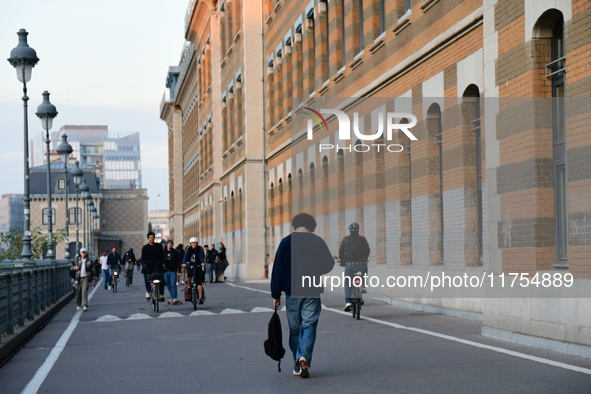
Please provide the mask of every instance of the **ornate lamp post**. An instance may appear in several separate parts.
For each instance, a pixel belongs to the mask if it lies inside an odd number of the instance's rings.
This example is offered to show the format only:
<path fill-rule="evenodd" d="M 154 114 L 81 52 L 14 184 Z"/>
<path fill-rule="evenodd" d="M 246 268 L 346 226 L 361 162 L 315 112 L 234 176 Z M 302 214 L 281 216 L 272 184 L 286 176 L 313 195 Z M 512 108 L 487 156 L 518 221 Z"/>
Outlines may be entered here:
<path fill-rule="evenodd" d="M 58 147 L 57 152 L 61 157 L 64 164 L 65 182 L 65 216 L 66 236 L 65 259 L 70 259 L 69 246 L 69 219 L 68 196 L 68 162 L 70 154 L 73 152 L 72 146 L 68 143 L 66 134 L 62 134 L 62 141 Z"/>
<path fill-rule="evenodd" d="M 91 221 L 90 219 L 91 227 L 91 232 L 90 230 L 91 236 L 91 242 L 90 244 L 91 256 L 94 256 L 94 240 L 95 234 L 94 236 L 95 222 L 95 215 L 97 215 L 97 209 L 95 205 L 93 204 L 90 208 L 90 215 Z"/>
<path fill-rule="evenodd" d="M 90 216 L 91 208 L 94 207 L 94 203 L 91 194 L 89 193 L 85 201 L 87 208 L 88 226 L 87 224 L 88 238 L 87 244 L 89 248 L 90 248 L 92 240 L 91 239 L 91 233 L 90 235 L 91 230 L 91 226 L 92 224 L 90 220 Z"/>
<path fill-rule="evenodd" d="M 48 235 L 47 252 L 46 256 L 49 260 L 55 258 L 54 246 L 52 240 L 52 234 L 53 216 L 52 209 L 51 176 L 50 143 L 49 130 L 52 128 L 53 120 L 57 115 L 58 113 L 55 106 L 49 102 L 49 93 L 46 91 L 43 92 L 43 102 L 38 107 L 36 115 L 41 119 L 42 125 L 46 132 L 47 160 L 47 188 L 48 210 L 47 218 L 48 224 Z"/>
<path fill-rule="evenodd" d="M 30 80 L 33 66 L 34 67 L 39 60 L 34 49 L 28 46 L 27 39 L 28 32 L 21 28 L 18 33 L 19 39 L 18 45 L 11 51 L 11 55 L 8 61 L 16 70 L 18 80 L 23 83 L 23 91 L 24 127 L 24 193 L 23 197 L 24 207 L 23 240 L 23 248 L 21 254 L 22 259 L 30 260 L 33 255 L 31 248 L 30 215 L 29 175 L 29 160 L 28 137 L 28 100 L 26 83 Z"/>
<path fill-rule="evenodd" d="M 79 162 L 76 160 L 74 169 L 72 171 L 72 175 L 76 188 L 76 209 L 75 213 L 76 223 L 76 256 L 80 255 L 79 254 L 79 223 L 80 219 L 78 202 L 79 198 L 79 187 L 82 181 L 83 173 L 79 166 Z"/>
<path fill-rule="evenodd" d="M 85 203 L 89 193 L 89 187 L 86 183 L 86 181 L 83 177 L 82 182 L 82 183 L 79 189 L 80 192 L 82 197 L 83 202 Z M 83 222 L 83 243 L 85 247 L 87 247 L 86 240 L 86 213 L 84 213 L 83 216 L 84 221 Z"/>

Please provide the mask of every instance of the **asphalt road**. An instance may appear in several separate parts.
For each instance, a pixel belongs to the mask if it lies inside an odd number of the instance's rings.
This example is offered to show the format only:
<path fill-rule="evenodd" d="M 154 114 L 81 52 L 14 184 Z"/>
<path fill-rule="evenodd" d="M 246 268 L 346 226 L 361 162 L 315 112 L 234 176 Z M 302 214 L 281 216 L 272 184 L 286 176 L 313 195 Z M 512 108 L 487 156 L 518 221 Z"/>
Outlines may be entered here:
<path fill-rule="evenodd" d="M 368 298 L 361 314 L 370 319 L 355 320 L 341 309 L 344 302 L 340 293 L 325 293 L 310 378 L 302 379 L 291 374 L 292 356 L 287 345 L 287 325 L 285 312 L 280 312 L 284 331 L 284 347 L 288 349 L 279 374 L 276 363 L 264 354 L 263 343 L 272 310 L 268 284 L 206 284 L 206 301 L 196 315 L 189 303 L 173 306 L 161 304 L 160 314 L 154 313 L 144 298 L 144 288 L 137 280 L 132 287 L 120 286 L 118 294 L 98 288 L 91 299 L 89 312 L 76 312 L 74 302 L 69 304 L 0 371 L 0 394 L 21 393 L 27 385 L 31 388 L 39 387 L 38 393 L 264 393 L 378 393 L 591 393 L 591 360 L 480 336 L 480 322 L 398 308 Z M 73 330 L 65 346 L 59 346 L 58 341 L 68 329 Z M 39 370 L 49 356 L 56 361 L 50 369 Z"/>

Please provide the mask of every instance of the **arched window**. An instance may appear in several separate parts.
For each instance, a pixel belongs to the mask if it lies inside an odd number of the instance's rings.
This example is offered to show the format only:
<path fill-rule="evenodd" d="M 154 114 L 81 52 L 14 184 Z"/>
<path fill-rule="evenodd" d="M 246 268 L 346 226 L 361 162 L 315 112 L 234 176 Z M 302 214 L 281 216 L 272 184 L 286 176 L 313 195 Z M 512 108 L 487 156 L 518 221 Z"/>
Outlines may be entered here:
<path fill-rule="evenodd" d="M 428 137 L 433 138 L 433 143 L 437 145 L 437 160 L 435 168 L 429 172 L 429 175 L 434 175 L 438 176 L 439 204 L 437 211 L 439 218 L 439 242 L 438 249 L 440 252 L 440 260 L 442 264 L 444 261 L 444 211 L 443 207 L 444 203 L 443 194 L 443 144 L 442 133 L 441 110 L 438 104 L 432 104 L 427 111 L 427 123 Z"/>
<path fill-rule="evenodd" d="M 63 178 L 59 178 L 57 182 L 58 184 L 58 190 L 65 190 L 65 179 Z"/>

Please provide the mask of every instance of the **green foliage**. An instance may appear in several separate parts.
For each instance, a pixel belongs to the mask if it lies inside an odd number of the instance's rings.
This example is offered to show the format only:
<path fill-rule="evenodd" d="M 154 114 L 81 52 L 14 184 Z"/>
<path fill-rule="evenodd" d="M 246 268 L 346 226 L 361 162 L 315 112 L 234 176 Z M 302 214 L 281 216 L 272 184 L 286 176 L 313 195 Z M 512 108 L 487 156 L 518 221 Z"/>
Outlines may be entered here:
<path fill-rule="evenodd" d="M 12 260 L 19 259 L 22 251 L 23 243 L 23 233 L 20 227 L 14 226 L 8 230 L 0 233 L 0 262 L 6 259 Z M 42 259 L 47 246 L 47 232 L 42 232 L 39 226 L 31 231 L 31 249 L 33 253 L 33 259 Z M 56 247 L 65 240 L 65 229 L 59 229 L 52 232 L 52 239 L 54 246 L 54 251 L 57 250 Z"/>
<path fill-rule="evenodd" d="M 153 229 L 152 224 L 150 221 L 148 224 L 148 232 L 153 232 Z"/>

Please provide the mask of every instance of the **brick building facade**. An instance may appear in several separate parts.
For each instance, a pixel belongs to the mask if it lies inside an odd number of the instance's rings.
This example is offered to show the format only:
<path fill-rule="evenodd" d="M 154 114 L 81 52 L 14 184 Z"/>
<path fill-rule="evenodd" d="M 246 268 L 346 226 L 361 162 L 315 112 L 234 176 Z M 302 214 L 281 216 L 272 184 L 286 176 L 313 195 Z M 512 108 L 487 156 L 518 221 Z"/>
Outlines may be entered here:
<path fill-rule="evenodd" d="M 349 222 L 358 221 L 371 246 L 370 271 L 383 278 L 394 272 L 455 271 L 478 275 L 489 272 L 572 274 L 581 286 L 588 286 L 591 278 L 591 135 L 587 125 L 591 76 L 584 60 L 591 49 L 591 37 L 585 23 L 591 12 L 589 2 L 573 0 L 540 1 L 342 0 L 299 2 L 267 0 L 260 11 L 257 1 L 191 1 L 187 15 L 186 46 L 194 47 L 195 55 L 183 56 L 180 73 L 169 72 L 170 95 L 163 102 L 161 115 L 170 129 L 171 216 L 175 233 L 182 227 L 183 239 L 195 235 L 208 242 L 223 240 L 230 252 L 234 278 L 261 279 L 280 239 L 290 231 L 290 217 L 304 210 L 317 216 L 318 232 L 335 252 Z M 591 307 L 581 298 L 433 298 L 423 295 L 397 301 L 418 308 L 426 304 L 448 313 L 475 313 L 482 317 L 484 333 L 509 338 L 545 337 L 556 347 L 578 354 L 591 355 Z M 312 141 L 306 139 L 305 109 L 336 108 L 359 113 L 359 123 L 374 130 L 379 123 L 379 110 L 413 114 L 418 119 L 412 130 L 417 140 L 396 132 L 391 141 L 405 149 L 397 154 L 375 151 L 362 154 L 344 150 L 319 151 L 319 144 L 337 145 L 338 119 L 326 115 L 326 125 L 314 126 Z M 395 298 L 389 288 L 376 291 Z"/>

